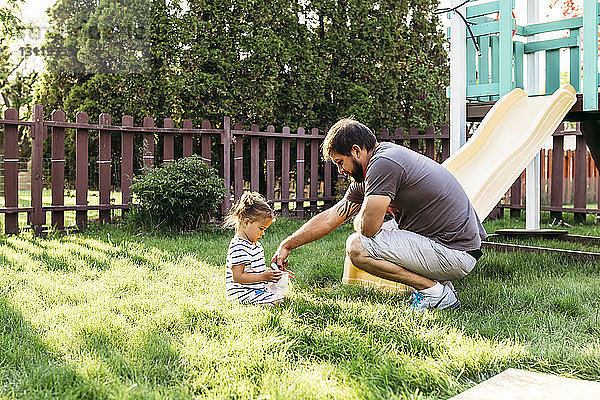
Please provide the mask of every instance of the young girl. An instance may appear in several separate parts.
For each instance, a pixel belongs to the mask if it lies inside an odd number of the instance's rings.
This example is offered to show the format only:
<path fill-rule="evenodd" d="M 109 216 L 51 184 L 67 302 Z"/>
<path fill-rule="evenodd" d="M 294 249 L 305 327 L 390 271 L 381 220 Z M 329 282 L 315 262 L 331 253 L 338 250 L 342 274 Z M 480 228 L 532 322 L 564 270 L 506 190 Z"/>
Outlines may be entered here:
<path fill-rule="evenodd" d="M 229 245 L 226 264 L 226 290 L 228 298 L 244 303 L 265 304 L 280 301 L 283 297 L 268 290 L 267 283 L 280 281 L 284 272 L 277 269 L 271 269 L 266 266 L 263 247 L 259 242 L 265 231 L 271 224 L 274 219 L 273 211 L 262 196 L 255 192 L 244 192 L 240 199 L 233 205 L 225 221 L 225 227 L 234 227 L 236 232 Z"/>

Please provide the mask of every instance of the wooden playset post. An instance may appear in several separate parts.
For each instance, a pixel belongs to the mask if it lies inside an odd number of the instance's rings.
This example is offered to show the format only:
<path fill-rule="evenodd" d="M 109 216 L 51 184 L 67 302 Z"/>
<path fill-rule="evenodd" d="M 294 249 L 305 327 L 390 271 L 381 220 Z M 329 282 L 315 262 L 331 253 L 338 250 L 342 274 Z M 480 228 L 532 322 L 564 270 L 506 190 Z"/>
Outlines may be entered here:
<path fill-rule="evenodd" d="M 540 229 L 540 223 L 541 201 L 540 196 L 541 190 L 540 167 L 540 157 L 538 153 L 526 169 L 526 230 L 535 230 Z M 540 90 L 539 83 L 539 52 L 527 53 L 527 77 L 526 86 L 528 95 L 539 94 Z M 539 0 L 527 0 L 527 24 L 531 25 L 539 22 Z M 527 39 L 528 42 L 533 42 L 537 40 L 536 34 Z"/>
<path fill-rule="evenodd" d="M 454 154 L 466 141 L 466 96 L 467 92 L 466 73 L 466 33 L 464 23 L 459 15 L 454 11 L 451 16 L 450 73 L 450 155 Z M 465 16 L 466 13 L 466 5 L 463 5 L 456 10 Z M 463 0 L 452 0 L 452 7 L 459 5 Z"/>
<path fill-rule="evenodd" d="M 583 25 L 583 34 L 584 38 L 583 42 L 584 52 L 583 83 L 583 110 L 598 110 L 598 68 L 597 64 L 598 56 L 598 23 L 597 19 L 598 13 L 598 5 L 597 0 L 584 0 Z"/>

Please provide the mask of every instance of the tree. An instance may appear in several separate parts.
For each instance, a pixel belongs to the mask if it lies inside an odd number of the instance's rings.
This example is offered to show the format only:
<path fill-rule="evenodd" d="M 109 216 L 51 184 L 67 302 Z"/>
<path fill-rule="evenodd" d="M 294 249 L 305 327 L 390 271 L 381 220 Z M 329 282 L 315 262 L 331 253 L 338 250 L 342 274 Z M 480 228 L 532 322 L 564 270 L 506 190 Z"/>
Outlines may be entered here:
<path fill-rule="evenodd" d="M 86 111 L 93 121 L 103 111 L 117 119 L 124 114 L 132 115 L 138 124 L 144 116 L 151 115 L 158 121 L 167 116 L 179 121 L 189 117 L 197 127 L 203 118 L 219 123 L 225 114 L 244 124 L 268 125 L 326 129 L 339 118 L 353 115 L 374 129 L 440 124 L 445 118 L 445 87 L 449 81 L 440 23 L 432 13 L 438 0 L 410 0 L 406 2 L 387 0 L 189 0 L 185 9 L 165 0 L 58 0 L 50 12 L 51 29 L 46 40 L 47 69 L 37 101 L 46 106 L 47 117 L 53 109 L 63 109 L 71 120 L 77 111 Z"/>

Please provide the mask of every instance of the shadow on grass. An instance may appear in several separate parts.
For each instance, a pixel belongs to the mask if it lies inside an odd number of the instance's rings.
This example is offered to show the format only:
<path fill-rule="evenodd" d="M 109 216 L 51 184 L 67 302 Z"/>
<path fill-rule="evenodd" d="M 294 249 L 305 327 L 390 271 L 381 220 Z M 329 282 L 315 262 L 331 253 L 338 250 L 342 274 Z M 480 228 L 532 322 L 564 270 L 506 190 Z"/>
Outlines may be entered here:
<path fill-rule="evenodd" d="M 136 333 L 134 337 L 129 337 L 122 332 L 87 327 L 80 332 L 86 349 L 104 363 L 112 375 L 125 382 L 135 382 L 136 384 L 153 386 L 158 385 L 163 385 L 167 387 L 178 387 L 185 378 L 186 374 L 185 366 L 178 351 L 173 348 L 171 336 L 166 333 L 155 330 Z"/>
<path fill-rule="evenodd" d="M 34 327 L 24 320 L 21 314 L 8 303 L 5 298 L 0 298 L 0 324 L 3 328 L 0 332 L 0 358 L 2 362 L 1 374 L 3 387 L 2 392 L 14 394 L 18 397 L 35 399 L 44 398 L 74 398 L 103 399 L 108 396 L 108 390 L 78 373 L 75 369 L 53 354 L 40 338 Z"/>

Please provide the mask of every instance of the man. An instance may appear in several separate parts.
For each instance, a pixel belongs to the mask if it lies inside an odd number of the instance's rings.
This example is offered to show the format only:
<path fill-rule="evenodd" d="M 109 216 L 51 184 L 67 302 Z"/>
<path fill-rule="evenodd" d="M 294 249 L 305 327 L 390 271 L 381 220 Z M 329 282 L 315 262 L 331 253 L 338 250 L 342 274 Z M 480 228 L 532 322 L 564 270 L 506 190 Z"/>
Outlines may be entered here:
<path fill-rule="evenodd" d="M 325 236 L 353 216 L 355 232 L 347 240 L 346 253 L 350 261 L 359 268 L 380 277 L 409 285 L 416 289 L 410 301 L 413 307 L 420 310 L 427 308 L 457 308 L 460 304 L 450 281 L 463 277 L 469 273 L 482 253 L 479 249 L 481 242 L 487 235 L 462 187 L 446 169 L 434 161 L 407 148 L 390 143 L 378 143 L 375 136 L 368 127 L 352 119 L 341 119 L 330 129 L 323 143 L 323 156 L 335 162 L 340 173 L 353 178 L 343 199 L 333 207 L 315 216 L 282 242 L 271 261 L 285 267 L 290 250 Z M 398 229 L 381 228 L 388 210 L 394 214 Z"/>

